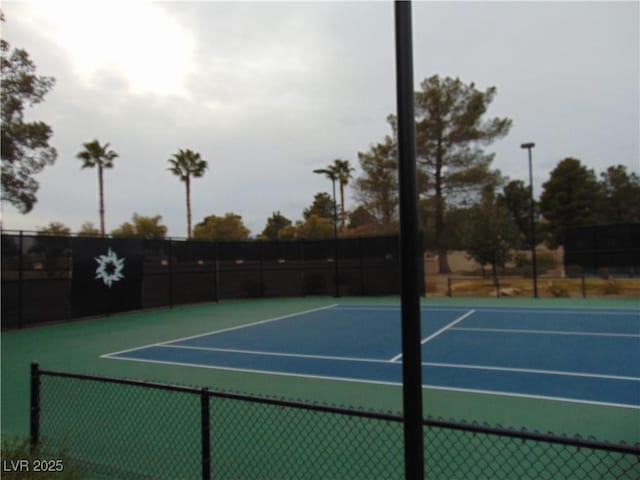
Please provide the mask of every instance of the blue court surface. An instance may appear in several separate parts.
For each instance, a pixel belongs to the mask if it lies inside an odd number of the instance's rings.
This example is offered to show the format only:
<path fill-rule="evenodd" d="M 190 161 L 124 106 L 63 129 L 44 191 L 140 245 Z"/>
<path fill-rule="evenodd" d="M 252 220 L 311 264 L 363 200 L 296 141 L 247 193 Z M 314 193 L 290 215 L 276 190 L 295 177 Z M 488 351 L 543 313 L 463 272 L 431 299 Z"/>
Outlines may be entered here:
<path fill-rule="evenodd" d="M 473 307 L 423 307 L 421 312 L 423 387 L 460 391 L 470 391 L 640 408 L 640 311 L 633 310 Z M 197 367 L 397 385 L 401 384 L 401 331 L 400 308 L 396 306 L 333 305 L 199 335 L 107 354 L 105 358 Z"/>

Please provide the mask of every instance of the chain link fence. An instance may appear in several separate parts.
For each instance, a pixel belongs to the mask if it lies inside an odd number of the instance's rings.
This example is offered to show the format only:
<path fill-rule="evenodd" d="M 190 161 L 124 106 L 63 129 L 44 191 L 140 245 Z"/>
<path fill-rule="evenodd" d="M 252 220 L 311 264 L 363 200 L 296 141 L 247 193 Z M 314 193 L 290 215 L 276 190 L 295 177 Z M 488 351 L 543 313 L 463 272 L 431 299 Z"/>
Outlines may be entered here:
<path fill-rule="evenodd" d="M 54 236 L 3 231 L 1 236 L 2 252 L 1 265 L 2 329 L 13 329 L 45 323 L 134 310 L 231 299 L 289 297 L 301 297 L 313 295 L 350 296 L 374 296 L 399 294 L 400 289 L 399 239 L 398 235 L 312 240 L 221 242 L 162 239 Z"/>
<path fill-rule="evenodd" d="M 74 467 L 95 478 L 150 479 L 363 479 L 402 479 L 404 474 L 403 424 L 401 415 L 291 401 L 132 380 L 42 370 L 34 363 L 31 374 L 31 442 L 42 451 L 64 451 Z M 640 476 L 640 445 L 611 444 L 597 441 L 430 419 L 424 421 L 425 477 L 433 480 L 476 479 L 560 479 L 637 480 Z"/>

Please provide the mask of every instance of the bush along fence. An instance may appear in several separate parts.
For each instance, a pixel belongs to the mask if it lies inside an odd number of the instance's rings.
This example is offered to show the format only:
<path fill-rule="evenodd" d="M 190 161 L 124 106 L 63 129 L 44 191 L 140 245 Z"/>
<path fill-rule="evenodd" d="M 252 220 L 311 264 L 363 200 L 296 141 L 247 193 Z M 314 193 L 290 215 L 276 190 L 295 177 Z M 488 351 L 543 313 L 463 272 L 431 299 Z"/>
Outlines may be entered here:
<path fill-rule="evenodd" d="M 130 238 L 54 236 L 22 233 L 12 234 L 2 232 L 2 329 L 9 329 L 47 322 L 65 320 L 131 310 L 228 299 L 270 297 L 293 297 L 315 295 L 346 296 L 369 296 L 398 294 L 400 290 L 399 244 L 397 236 L 345 238 L 326 240 L 223 242 Z"/>
<path fill-rule="evenodd" d="M 539 297 L 552 298 L 579 298 L 615 296 L 640 298 L 640 277 L 560 277 L 545 276 L 537 278 L 537 291 Z M 449 297 L 468 297 L 472 296 L 491 297 L 532 297 L 534 289 L 532 279 L 509 276 L 475 277 L 470 276 L 462 277 L 447 277 L 446 291 L 437 292 L 437 287 L 430 288 L 427 282 L 427 295 L 435 293 L 444 293 Z"/>
<path fill-rule="evenodd" d="M 215 391 L 206 389 L 64 372 L 43 370 L 33 363 L 31 370 L 31 442 L 41 452 L 64 451 L 73 468 L 88 474 L 127 479 L 350 479 L 401 479 L 403 475 L 403 432 L 401 415 Z M 573 438 L 471 424 L 429 419 L 423 422 L 425 457 L 425 479 L 569 479 L 630 480 L 640 478 L 640 445 L 611 444 L 590 439 Z"/>

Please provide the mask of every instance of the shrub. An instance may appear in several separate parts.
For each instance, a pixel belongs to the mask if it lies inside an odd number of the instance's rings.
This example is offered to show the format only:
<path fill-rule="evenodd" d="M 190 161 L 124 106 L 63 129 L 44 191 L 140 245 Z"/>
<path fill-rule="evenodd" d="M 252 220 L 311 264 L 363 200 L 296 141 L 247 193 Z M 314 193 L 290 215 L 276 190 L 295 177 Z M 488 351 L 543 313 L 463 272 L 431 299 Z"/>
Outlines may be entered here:
<path fill-rule="evenodd" d="M 606 280 L 602 287 L 602 293 L 609 295 L 613 295 L 620 294 L 622 290 L 621 284 L 615 278 L 611 278 Z"/>
<path fill-rule="evenodd" d="M 437 281 L 435 278 L 431 277 L 427 277 L 426 279 L 425 277 L 425 289 L 427 293 L 436 293 L 438 289 Z"/>
<path fill-rule="evenodd" d="M 552 282 L 554 281 L 549 281 L 546 287 L 546 291 L 552 296 L 558 298 L 570 297 L 569 290 L 565 286 Z"/>

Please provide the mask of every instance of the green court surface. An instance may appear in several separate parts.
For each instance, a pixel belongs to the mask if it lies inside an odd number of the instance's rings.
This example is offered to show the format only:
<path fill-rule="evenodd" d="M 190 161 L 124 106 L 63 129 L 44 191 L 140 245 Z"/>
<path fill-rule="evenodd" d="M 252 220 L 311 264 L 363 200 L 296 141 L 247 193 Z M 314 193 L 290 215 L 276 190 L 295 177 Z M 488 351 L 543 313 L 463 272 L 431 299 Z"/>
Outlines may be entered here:
<path fill-rule="evenodd" d="M 317 298 L 253 300 L 192 305 L 168 309 L 129 313 L 2 333 L 1 395 L 2 431 L 3 437 L 15 434 L 27 435 L 29 430 L 29 367 L 31 362 L 38 362 L 43 369 L 113 376 L 222 390 L 396 413 L 401 411 L 402 395 L 400 386 L 297 376 L 289 376 L 129 361 L 116 361 L 100 355 L 196 335 L 305 311 L 337 303 L 368 306 L 399 305 L 398 297 L 370 298 Z M 423 394 L 425 416 L 450 420 L 485 423 L 490 425 L 595 438 L 602 441 L 640 443 L 640 408 L 608 406 L 597 404 L 425 388 Z M 495 299 L 480 299 L 422 300 L 426 306 L 512 306 L 525 307 L 638 309 L 639 300 Z"/>

